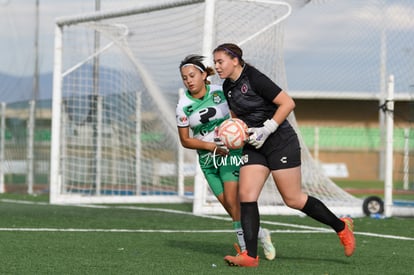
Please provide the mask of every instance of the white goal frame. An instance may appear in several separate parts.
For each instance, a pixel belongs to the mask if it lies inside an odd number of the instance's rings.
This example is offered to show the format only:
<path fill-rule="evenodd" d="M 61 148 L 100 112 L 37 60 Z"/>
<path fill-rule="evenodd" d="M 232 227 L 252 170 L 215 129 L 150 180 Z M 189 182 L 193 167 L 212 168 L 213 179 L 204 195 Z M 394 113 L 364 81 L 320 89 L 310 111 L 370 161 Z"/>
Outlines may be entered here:
<path fill-rule="evenodd" d="M 160 10 L 203 2 L 194 0 L 192 1 L 179 1 L 169 4 L 161 4 L 131 9 L 124 9 L 116 11 L 104 12 L 95 12 L 88 14 L 58 18 L 55 25 L 54 67 L 53 88 L 52 113 L 52 119 L 50 183 L 50 203 L 55 204 L 108 203 L 179 203 L 191 201 L 191 197 L 185 195 L 184 190 L 184 166 L 182 154 L 186 154 L 179 145 L 177 140 L 179 164 L 177 162 L 177 187 L 178 191 L 176 195 L 161 196 L 157 195 L 146 195 L 144 196 L 139 194 L 140 184 L 137 179 L 137 195 L 119 196 L 109 196 L 105 195 L 91 196 L 86 196 L 79 194 L 64 194 L 62 186 L 62 149 L 64 145 L 61 138 L 62 130 L 62 122 L 65 118 L 62 115 L 62 83 L 63 77 L 82 65 L 82 62 L 65 71 L 62 68 L 63 50 L 63 35 L 64 27 L 93 20 L 98 21 L 104 19 L 143 13 Z M 148 74 L 143 66 L 140 65 L 139 60 L 134 59 L 134 63 L 152 94 L 152 96 L 157 98 L 159 106 L 159 110 L 163 113 L 163 117 L 167 120 L 169 125 L 175 125 L 174 114 L 168 112 L 169 109 L 156 84 Z M 115 44 L 115 42 L 109 44 L 102 48 L 97 50 L 94 55 L 89 56 L 84 62 L 94 58 Z M 140 129 L 139 129 L 140 115 L 139 108 L 137 108 L 136 118 L 137 124 L 137 134 L 139 137 Z M 136 148 L 137 160 L 139 158 L 141 144 L 138 140 Z M 140 175 L 140 163 L 136 164 L 136 175 Z M 125 52 L 128 56 L 131 52 Z M 99 181 L 97 187 L 99 191 Z"/>
<path fill-rule="evenodd" d="M 129 48 L 123 48 L 123 54 L 127 56 L 132 63 L 142 79 L 150 95 L 157 104 L 157 109 L 160 113 L 170 134 L 175 135 L 175 141 L 177 148 L 177 162 L 173 164 L 177 172 L 171 174 L 176 177 L 176 194 L 162 195 L 141 195 L 140 177 L 142 172 L 140 161 L 142 145 L 138 139 L 135 150 L 136 163 L 135 168 L 136 181 L 135 194 L 131 195 L 106 195 L 100 193 L 100 173 L 102 168 L 97 164 L 96 189 L 96 195 L 70 193 L 65 190 L 63 168 L 65 164 L 65 141 L 62 137 L 66 118 L 63 114 L 62 82 L 64 78 L 73 71 L 82 66 L 81 62 L 64 71 L 62 62 L 64 52 L 63 37 L 65 29 L 73 25 L 91 22 L 98 24 L 103 20 L 146 13 L 196 4 L 204 3 L 205 13 L 203 25 L 202 54 L 206 56 L 206 60 L 211 60 L 213 45 L 219 41 L 215 41 L 216 27 L 215 16 L 216 4 L 230 0 L 221 0 L 188 1 L 177 1 L 173 3 L 113 11 L 105 11 L 57 19 L 55 30 L 55 52 L 52 112 L 51 172 L 50 181 L 50 203 L 65 203 L 172 203 L 193 202 L 193 214 L 225 214 L 224 209 L 211 193 L 199 168 L 195 156 L 195 152 L 183 150 L 178 140 L 174 111 L 163 96 L 162 91 L 139 58 Z M 324 176 L 329 189 L 327 198 L 321 197 L 337 215 L 362 216 L 362 201 L 345 192 Z M 258 36 L 277 26 L 292 14 L 292 7 L 287 1 L 253 0 L 238 0 L 231 2 L 255 3 L 274 6 L 280 8 L 283 12 L 257 30 L 236 42 L 241 46 L 256 40 Z M 262 214 L 302 214 L 289 208 L 284 205 L 279 194 L 271 180 L 268 181 L 259 201 L 259 209 Z M 308 180 L 313 180 L 322 173 L 317 163 L 313 161 L 307 148 L 302 141 L 303 154 L 307 159 L 307 167 L 303 172 L 303 179 Z M 195 171 L 194 182 L 194 194 L 185 193 L 184 179 L 185 159 L 193 159 L 192 166 Z M 96 160 L 103 156 L 99 146 L 103 143 L 100 134 L 102 130 L 100 126 L 103 118 L 99 115 L 102 109 L 101 97 L 97 96 L 97 117 Z M 119 46 L 123 42 L 115 40 L 102 47 L 96 48 L 94 53 L 88 56 L 83 62 L 89 62 L 112 47 Z M 140 98 L 137 90 L 135 121 L 135 135 L 140 137 L 141 125 Z M 117 28 L 121 30 L 123 37 L 127 37 L 129 32 L 128 28 L 123 29 L 118 23 Z M 293 126 L 298 129 L 293 113 L 289 118 Z M 313 190 L 311 185 L 310 193 L 315 192 L 326 188 L 318 186 Z M 277 56 L 277 60 L 283 65 L 283 60 L 282 56 Z M 343 200 L 341 204 L 336 204 L 338 199 Z"/>

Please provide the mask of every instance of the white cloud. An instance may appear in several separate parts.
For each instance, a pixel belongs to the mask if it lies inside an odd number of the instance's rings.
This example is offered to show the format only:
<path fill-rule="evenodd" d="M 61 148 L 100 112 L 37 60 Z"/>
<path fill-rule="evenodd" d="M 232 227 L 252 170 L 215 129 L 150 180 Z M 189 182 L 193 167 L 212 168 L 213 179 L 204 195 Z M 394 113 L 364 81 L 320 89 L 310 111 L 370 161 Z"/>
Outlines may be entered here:
<path fill-rule="evenodd" d="M 412 31 L 414 28 L 414 6 L 407 1 L 403 1 L 405 4 L 394 1 L 389 3 L 386 9 L 382 9 L 381 1 L 377 1 L 375 6 L 372 1 L 365 2 L 354 0 L 347 1 L 330 1 L 325 4 L 315 5 L 308 5 L 288 19 L 286 31 L 286 48 L 290 51 L 294 52 L 307 50 L 311 47 L 321 47 L 326 50 L 336 42 L 339 43 L 345 39 L 349 41 L 352 36 L 355 44 L 358 44 L 358 39 L 362 41 L 367 34 L 380 33 L 383 21 L 386 25 L 387 31 Z"/>
<path fill-rule="evenodd" d="M 400 90 L 406 89 L 412 78 L 412 61 L 408 57 L 408 53 L 412 52 L 414 37 L 414 6 L 412 0 L 399 0 L 387 1 L 373 0 L 369 1 L 351 0 L 343 1 L 338 0 L 319 5 L 310 5 L 300 10 L 290 18 L 286 29 L 285 58 L 290 84 L 294 84 L 298 87 L 331 87 L 331 89 L 338 89 L 342 87 L 349 89 L 353 85 L 353 89 L 376 90 L 380 82 L 379 73 L 381 50 L 381 32 L 385 25 L 387 41 L 386 67 L 389 73 L 395 74 Z"/>
<path fill-rule="evenodd" d="M 344 37 L 351 38 L 356 43 L 363 40 L 367 30 L 372 30 L 371 34 L 377 32 L 381 25 L 381 10 L 379 6 L 372 8 L 372 3 L 378 3 L 382 1 L 340 0 L 332 0 L 330 1 L 316 1 L 317 4 L 310 4 L 296 11 L 286 22 L 285 46 L 288 54 L 315 51 L 331 51 L 340 48 Z M 19 0 L 0 0 L 0 50 L 3 54 L 1 58 L 0 71 L 22 74 L 30 74 L 32 70 L 28 64 L 32 64 L 34 51 L 33 51 L 35 20 L 35 1 Z M 95 0 L 40 0 L 40 38 L 42 71 L 52 71 L 54 23 L 57 17 L 93 12 Z M 390 30 L 414 30 L 414 6 L 407 0 L 394 0 L 386 1 L 388 5 L 385 18 Z M 101 0 L 101 10 L 109 10 L 157 3 L 172 2 L 167 0 Z M 407 2 L 410 6 L 402 5 Z"/>
<path fill-rule="evenodd" d="M 34 44 L 35 38 L 34 36 L 36 23 L 35 16 L 36 8 L 35 1 L 19 0 L 0 0 L 0 38 L 2 42 L 0 45 L 0 54 L 2 62 L 0 64 L 0 72 L 19 75 L 32 75 L 34 68 Z M 39 45 L 41 72 L 49 72 L 52 70 L 53 58 L 53 41 L 55 22 L 56 18 L 61 17 L 94 12 L 95 8 L 95 0 L 40 0 L 39 3 Z M 167 2 L 162 0 L 140 0 L 139 2 L 135 0 L 101 0 L 101 10 L 106 10 L 124 8 L 132 6 L 140 6 L 157 2 Z"/>
<path fill-rule="evenodd" d="M 410 6 L 399 4 L 393 4 L 392 6 L 387 9 L 386 16 L 386 21 L 390 23 L 389 25 L 396 29 L 403 30 L 411 30 L 411 32 L 414 28 L 414 8 L 412 5 Z"/>

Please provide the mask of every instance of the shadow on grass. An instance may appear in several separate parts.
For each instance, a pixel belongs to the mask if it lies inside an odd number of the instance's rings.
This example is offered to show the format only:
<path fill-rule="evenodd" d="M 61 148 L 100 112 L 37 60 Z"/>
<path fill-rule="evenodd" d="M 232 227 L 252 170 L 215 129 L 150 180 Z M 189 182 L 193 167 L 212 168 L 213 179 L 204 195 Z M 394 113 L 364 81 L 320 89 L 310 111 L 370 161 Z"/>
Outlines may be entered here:
<path fill-rule="evenodd" d="M 292 262 L 292 264 L 296 265 L 300 263 L 309 263 L 313 262 L 318 263 L 331 263 L 348 265 L 353 264 L 353 263 L 346 259 L 341 259 L 327 258 L 324 256 L 319 256 L 315 255 L 315 257 L 303 256 L 299 256 L 297 257 L 280 255 L 280 252 L 277 256 L 277 260 L 282 261 L 286 263 L 288 262 Z"/>
<path fill-rule="evenodd" d="M 218 241 L 214 241 L 188 240 L 183 241 L 175 240 L 167 240 L 168 244 L 170 247 L 192 253 L 200 253 L 214 255 L 222 255 L 223 257 L 226 255 L 235 255 L 236 252 L 230 243 L 231 242 L 225 243 L 219 240 Z M 289 256 L 279 252 L 278 253 L 275 261 L 265 261 L 268 262 L 276 262 L 279 264 L 283 263 L 289 265 L 290 261 L 293 265 L 297 265 L 299 263 L 313 263 L 311 262 L 320 263 L 333 263 L 337 264 L 346 265 L 352 264 L 347 258 L 341 259 L 332 258 L 328 258 L 324 256 L 319 256 L 315 253 L 315 257 L 303 256 Z M 264 257 L 261 245 L 259 245 L 258 250 L 258 254 L 260 258 L 264 260 Z"/>
<path fill-rule="evenodd" d="M 215 255 L 219 254 L 223 255 L 232 254 L 236 253 L 232 247 L 231 243 L 227 244 L 222 241 L 217 241 L 193 240 L 168 240 L 168 245 L 173 248 L 185 250 L 189 252 L 194 252 Z"/>

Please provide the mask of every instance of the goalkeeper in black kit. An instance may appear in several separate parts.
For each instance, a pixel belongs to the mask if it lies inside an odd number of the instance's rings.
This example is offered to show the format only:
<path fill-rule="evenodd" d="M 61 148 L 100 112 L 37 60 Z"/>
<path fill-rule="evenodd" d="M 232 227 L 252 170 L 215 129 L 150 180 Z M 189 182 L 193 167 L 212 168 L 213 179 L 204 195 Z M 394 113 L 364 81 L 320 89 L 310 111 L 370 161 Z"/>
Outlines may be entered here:
<path fill-rule="evenodd" d="M 293 111 L 295 104 L 292 98 L 265 75 L 252 66 L 244 62 L 242 49 L 233 43 L 225 43 L 217 47 L 213 52 L 215 69 L 221 79 L 225 79 L 223 86 L 223 91 L 228 102 L 232 117 L 236 117 L 244 121 L 249 127 L 248 131 L 249 135 L 248 142 L 243 149 L 243 164 L 240 169 L 239 182 L 239 197 L 241 205 L 241 220 L 246 246 L 246 250 L 234 256 L 227 255 L 224 259 L 229 265 L 251 267 L 256 267 L 260 263 L 257 254 L 257 240 L 260 218 L 257 201 L 267 178 L 271 174 L 274 181 L 286 205 L 294 209 L 299 210 L 314 219 L 333 228 L 338 235 L 346 256 L 351 256 L 354 252 L 356 246 L 353 231 L 353 222 L 351 218 L 339 218 L 335 215 L 319 200 L 302 192 L 301 185 L 301 150 L 297 134 L 286 118 Z"/>

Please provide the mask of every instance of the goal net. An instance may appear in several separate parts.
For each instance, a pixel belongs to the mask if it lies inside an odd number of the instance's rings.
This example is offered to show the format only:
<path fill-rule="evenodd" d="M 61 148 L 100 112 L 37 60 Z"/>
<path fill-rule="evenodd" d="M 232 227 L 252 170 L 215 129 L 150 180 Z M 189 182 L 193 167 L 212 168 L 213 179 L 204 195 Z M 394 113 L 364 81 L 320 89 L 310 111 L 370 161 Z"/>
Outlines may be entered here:
<path fill-rule="evenodd" d="M 196 53 L 205 55 L 210 66 L 212 49 L 220 43 L 231 42 L 239 44 L 243 48 L 245 60 L 264 72 L 283 88 L 287 89 L 283 57 L 283 24 L 294 8 L 310 1 L 222 0 L 178 1 L 108 12 L 100 12 L 58 19 L 56 26 L 51 166 L 51 184 L 50 197 L 51 203 L 109 203 L 174 202 L 193 201 L 193 211 L 197 214 L 216 214 L 225 213 L 223 208 L 213 196 L 197 166 L 195 151 L 184 150 L 179 143 L 175 119 L 175 108 L 182 83 L 178 68 L 179 62 L 189 54 Z M 338 187 L 324 175 L 301 139 L 303 162 L 303 190 L 321 199 L 337 213 L 355 215 L 362 213 L 362 202 Z M 285 207 L 273 183 L 270 179 L 265 186 L 259 201 L 261 214 L 286 214 L 297 213 Z M 297 128 L 293 113 L 288 120 Z M 219 79 L 213 76 L 212 83 L 220 83 Z"/>

